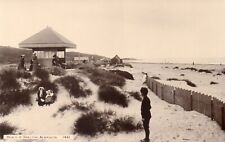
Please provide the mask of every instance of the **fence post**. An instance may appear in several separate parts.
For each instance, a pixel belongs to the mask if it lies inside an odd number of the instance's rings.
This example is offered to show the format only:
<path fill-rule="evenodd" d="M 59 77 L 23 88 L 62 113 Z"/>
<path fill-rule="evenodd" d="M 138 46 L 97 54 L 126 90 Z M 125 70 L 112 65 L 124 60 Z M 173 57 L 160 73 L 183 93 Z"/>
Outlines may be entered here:
<path fill-rule="evenodd" d="M 173 104 L 175 104 L 175 87 L 173 90 Z"/>
<path fill-rule="evenodd" d="M 224 113 L 224 107 L 221 108 L 222 116 L 222 130 L 225 130 L 225 127 L 224 116 L 225 118 Z"/>
<path fill-rule="evenodd" d="M 161 90 L 162 90 L 161 93 L 162 96 L 161 97 L 162 100 L 164 100 L 164 95 L 163 91 L 164 93 L 163 89 L 165 88 L 163 84 Z"/>
<path fill-rule="evenodd" d="M 213 98 L 211 98 L 211 120 L 214 120 L 214 111 Z"/>
<path fill-rule="evenodd" d="M 192 90 L 191 92 L 191 101 L 190 99 L 191 103 L 190 101 L 191 108 L 191 112 L 193 109 L 193 99 Z"/>

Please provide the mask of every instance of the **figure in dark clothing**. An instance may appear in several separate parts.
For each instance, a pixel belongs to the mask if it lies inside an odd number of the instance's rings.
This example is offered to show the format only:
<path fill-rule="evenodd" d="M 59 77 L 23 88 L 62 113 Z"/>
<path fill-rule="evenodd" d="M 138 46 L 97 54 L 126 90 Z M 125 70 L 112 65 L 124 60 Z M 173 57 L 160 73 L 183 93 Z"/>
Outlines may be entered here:
<path fill-rule="evenodd" d="M 33 71 L 33 59 L 31 59 L 30 62 L 30 66 L 29 71 Z"/>
<path fill-rule="evenodd" d="M 37 97 L 36 101 L 38 101 L 38 104 L 39 106 L 43 106 L 45 103 L 46 92 L 44 88 L 45 87 L 39 87 L 37 95 Z"/>
<path fill-rule="evenodd" d="M 25 66 L 25 55 L 21 55 L 20 61 L 18 66 L 18 70 L 25 70 L 26 69 Z"/>
<path fill-rule="evenodd" d="M 55 53 L 53 56 L 52 62 L 52 66 L 61 66 L 61 64 L 59 58 Z"/>
<path fill-rule="evenodd" d="M 145 132 L 145 139 L 142 141 L 147 142 L 151 141 L 149 139 L 150 132 L 149 129 L 149 124 L 151 116 L 151 112 L 150 111 L 151 107 L 151 103 L 149 98 L 147 97 L 148 91 L 149 90 L 145 87 L 142 87 L 140 91 L 143 97 L 142 103 L 141 106 L 141 113 L 143 124 L 143 125 Z"/>

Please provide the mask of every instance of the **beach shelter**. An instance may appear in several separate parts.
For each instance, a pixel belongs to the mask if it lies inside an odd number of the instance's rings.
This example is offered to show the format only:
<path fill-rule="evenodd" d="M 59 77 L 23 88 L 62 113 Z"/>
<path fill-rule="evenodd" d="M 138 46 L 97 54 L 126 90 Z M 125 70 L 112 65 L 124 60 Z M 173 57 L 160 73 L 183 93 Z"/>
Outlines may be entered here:
<path fill-rule="evenodd" d="M 46 28 L 37 33 L 25 40 L 20 43 L 19 42 L 19 47 L 22 48 L 32 49 L 34 53 L 36 53 L 39 63 L 43 66 L 51 66 L 52 64 L 53 55 L 56 54 L 59 58 L 62 63 L 65 63 L 66 61 L 66 48 L 76 48 L 76 45 L 64 37 L 60 34 L 55 31 L 51 28 L 50 27 L 46 27 Z"/>

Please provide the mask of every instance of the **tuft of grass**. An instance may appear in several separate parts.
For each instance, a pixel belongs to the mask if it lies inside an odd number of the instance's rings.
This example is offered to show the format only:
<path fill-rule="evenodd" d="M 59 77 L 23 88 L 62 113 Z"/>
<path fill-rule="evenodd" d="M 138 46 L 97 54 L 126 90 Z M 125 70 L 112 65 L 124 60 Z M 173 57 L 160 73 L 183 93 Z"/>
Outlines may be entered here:
<path fill-rule="evenodd" d="M 127 117 L 123 117 L 115 119 L 112 123 L 111 128 L 110 126 L 110 131 L 115 132 L 119 132 L 123 131 L 127 132 L 131 132 L 142 129 L 142 125 L 139 121 L 139 123 L 135 123 L 134 120 L 134 118 L 133 117 L 125 116 Z"/>
<path fill-rule="evenodd" d="M 45 69 L 41 68 L 37 68 L 34 73 L 35 76 L 39 78 L 43 81 L 46 80 L 44 81 L 49 80 L 49 76 L 50 76 L 48 71 Z"/>
<path fill-rule="evenodd" d="M 85 66 L 81 68 L 79 69 L 81 69 L 85 72 L 86 72 L 91 81 L 98 85 L 110 85 L 117 86 L 121 87 L 125 85 L 125 79 L 119 75 L 112 73 L 112 72 L 101 69 L 94 67 L 89 66 Z"/>
<path fill-rule="evenodd" d="M 221 73 L 225 74 L 225 68 L 223 69 L 222 69 Z"/>
<path fill-rule="evenodd" d="M 192 87 L 197 87 L 197 85 L 192 82 L 191 81 L 187 79 L 183 79 L 182 81 L 185 81 L 187 84 L 188 85 Z"/>
<path fill-rule="evenodd" d="M 185 68 L 180 69 L 183 70 L 189 70 L 193 71 L 197 71 L 199 70 L 193 67 L 187 67 Z"/>
<path fill-rule="evenodd" d="M 69 105 L 65 105 L 59 108 L 58 111 L 59 112 L 63 112 L 67 110 L 74 109 L 75 109 L 86 112 L 92 110 L 92 109 L 94 106 L 94 104 L 91 104 L 79 102 L 73 102 L 73 103 Z"/>
<path fill-rule="evenodd" d="M 2 71 L 1 69 L 0 76 L 0 89 L 5 90 L 18 90 L 20 87 L 20 85 L 16 79 L 17 78 L 16 74 L 16 70 L 14 69 L 3 69 Z"/>
<path fill-rule="evenodd" d="M 128 101 L 127 96 L 116 89 L 115 87 L 107 85 L 103 85 L 99 87 L 98 96 L 100 101 L 104 101 L 104 102 L 112 104 L 116 104 L 123 107 L 128 107 Z"/>
<path fill-rule="evenodd" d="M 102 133 L 106 131 L 107 129 L 107 125 L 109 121 L 108 119 L 108 115 L 103 115 L 105 114 L 95 111 L 94 112 L 90 112 L 86 114 L 83 114 L 76 122 L 74 126 L 75 126 L 74 133 L 76 133 L 76 132 L 83 135 L 88 135 L 93 136 L 97 134 L 98 133 Z"/>
<path fill-rule="evenodd" d="M 199 72 L 212 73 L 212 71 L 205 69 L 199 69 L 198 72 Z"/>
<path fill-rule="evenodd" d="M 151 78 L 153 79 L 157 79 L 160 80 L 160 78 L 156 76 L 152 76 Z"/>
<path fill-rule="evenodd" d="M 137 100 L 140 101 L 142 101 L 142 97 L 139 92 L 129 92 L 130 96 L 131 96 Z"/>
<path fill-rule="evenodd" d="M 53 66 L 55 67 L 53 67 L 49 69 L 49 73 L 56 76 L 61 76 L 65 75 L 66 71 L 65 73 L 65 69 L 62 69 L 64 68 Z"/>
<path fill-rule="evenodd" d="M 134 67 L 132 65 L 128 63 L 124 63 L 124 67 L 125 66 L 132 68 Z"/>
<path fill-rule="evenodd" d="M 0 97 L 0 113 L 1 115 L 5 115 L 9 114 L 12 109 L 19 105 L 31 105 L 31 101 L 30 90 L 26 90 L 28 89 L 24 90 L 8 91 L 1 92 Z"/>
<path fill-rule="evenodd" d="M 2 122 L 1 124 L 0 122 L 0 139 L 3 139 L 3 136 L 8 134 L 12 134 L 13 132 L 16 128 L 11 126 L 6 122 Z"/>
<path fill-rule="evenodd" d="M 56 82 L 59 82 L 61 84 L 67 89 L 71 96 L 76 97 L 74 98 L 82 97 L 86 97 L 90 95 L 91 95 L 91 91 L 89 89 L 85 89 L 80 86 L 80 83 L 85 83 L 82 80 L 74 76 L 66 76 L 62 77 L 56 80 Z"/>
<path fill-rule="evenodd" d="M 220 73 L 215 74 L 218 76 L 219 76 L 223 75 Z"/>
<path fill-rule="evenodd" d="M 16 76 L 17 78 L 21 78 L 28 79 L 32 78 L 32 76 L 30 72 L 22 70 L 18 70 Z"/>
<path fill-rule="evenodd" d="M 84 135 L 94 136 L 100 133 L 108 132 L 109 133 L 113 132 L 114 133 L 123 132 L 121 131 L 127 132 L 131 132 L 142 129 L 143 128 L 141 123 L 139 122 L 135 122 L 133 117 L 125 116 L 126 117 L 115 118 L 115 113 L 111 111 L 97 112 L 99 111 L 92 111 L 82 115 L 74 124 L 74 133 L 78 133 Z"/>
<path fill-rule="evenodd" d="M 168 78 L 167 81 L 180 81 L 180 79 L 174 78 Z"/>
<path fill-rule="evenodd" d="M 219 83 L 217 82 L 211 81 L 210 84 L 210 85 L 214 85 Z"/>
<path fill-rule="evenodd" d="M 109 71 L 118 75 L 127 79 L 134 80 L 134 78 L 132 74 L 126 71 L 116 70 L 111 70 Z"/>

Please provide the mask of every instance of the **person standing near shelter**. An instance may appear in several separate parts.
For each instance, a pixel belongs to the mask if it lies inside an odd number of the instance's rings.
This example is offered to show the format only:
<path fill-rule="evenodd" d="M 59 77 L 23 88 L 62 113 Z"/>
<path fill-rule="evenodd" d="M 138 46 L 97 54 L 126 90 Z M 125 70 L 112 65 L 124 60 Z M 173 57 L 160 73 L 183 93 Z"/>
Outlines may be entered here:
<path fill-rule="evenodd" d="M 141 140 L 143 142 L 148 142 L 150 141 L 149 136 L 150 135 L 149 124 L 151 118 L 151 114 L 150 110 L 151 108 L 151 104 L 150 100 L 147 96 L 148 92 L 148 89 L 146 87 L 142 87 L 140 91 L 142 96 L 143 96 L 142 104 L 141 105 L 141 115 L 142 117 L 143 125 L 145 132 L 145 139 Z"/>
<path fill-rule="evenodd" d="M 33 71 L 36 71 L 38 67 L 38 61 L 36 53 L 33 53 L 32 62 L 33 60 Z"/>
<path fill-rule="evenodd" d="M 25 55 L 21 55 L 18 67 L 18 70 L 25 70 Z"/>

